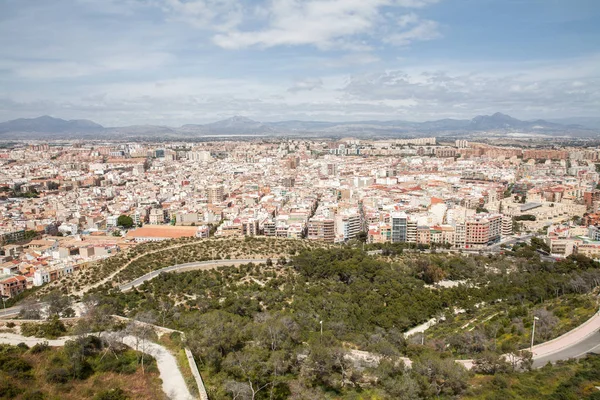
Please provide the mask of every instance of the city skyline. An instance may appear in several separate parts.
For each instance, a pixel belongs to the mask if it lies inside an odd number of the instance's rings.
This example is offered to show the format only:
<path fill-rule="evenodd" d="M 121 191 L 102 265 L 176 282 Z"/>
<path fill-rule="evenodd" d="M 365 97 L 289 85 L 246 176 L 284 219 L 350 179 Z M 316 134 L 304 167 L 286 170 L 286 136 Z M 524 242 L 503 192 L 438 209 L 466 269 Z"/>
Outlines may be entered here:
<path fill-rule="evenodd" d="M 55 5 L 37 1 L 24 3 L 10 0 L 3 4 L 3 17 L 0 21 L 0 41 L 6 55 L 0 65 L 0 121 L 47 114 L 68 119 L 90 119 L 106 126 L 149 124 L 179 126 L 188 123 L 207 123 L 239 114 L 259 121 L 300 120 L 346 121 L 367 120 L 399 120 L 422 121 L 449 118 L 461 119 L 499 111 L 520 119 L 598 116 L 595 110 L 600 109 L 598 32 L 594 22 L 600 14 L 600 7 L 593 1 L 518 2 L 438 0 L 314 1 L 182 1 L 178 0 L 122 1 L 68 0 Z"/>

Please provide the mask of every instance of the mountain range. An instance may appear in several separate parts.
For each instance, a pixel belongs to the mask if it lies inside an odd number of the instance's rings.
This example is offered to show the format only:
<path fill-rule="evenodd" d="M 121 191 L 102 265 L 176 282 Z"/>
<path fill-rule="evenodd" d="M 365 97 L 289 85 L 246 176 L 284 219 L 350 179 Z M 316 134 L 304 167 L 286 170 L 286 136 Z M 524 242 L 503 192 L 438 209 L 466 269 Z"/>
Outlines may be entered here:
<path fill-rule="evenodd" d="M 173 127 L 150 125 L 140 125 L 120 127 L 105 127 L 90 120 L 66 120 L 45 116 L 29 119 L 23 118 L 0 123 L 0 139 L 68 139 L 83 138 L 106 139 L 128 139 L 137 138 L 158 139 L 195 138 L 230 135 L 249 136 L 293 136 L 330 137 L 350 135 L 368 137 L 419 136 L 435 134 L 444 136 L 461 135 L 475 135 L 482 132 L 490 134 L 523 133 L 563 136 L 594 137 L 598 135 L 599 119 L 593 118 L 582 119 L 587 126 L 577 124 L 578 119 L 568 119 L 562 124 L 560 119 L 552 122 L 544 120 L 523 121 L 501 113 L 490 115 L 481 115 L 469 120 L 445 119 L 423 122 L 414 122 L 397 120 L 383 121 L 336 122 L 304 121 L 259 122 L 245 117 L 238 116 L 208 124 L 189 124 L 178 127 Z"/>

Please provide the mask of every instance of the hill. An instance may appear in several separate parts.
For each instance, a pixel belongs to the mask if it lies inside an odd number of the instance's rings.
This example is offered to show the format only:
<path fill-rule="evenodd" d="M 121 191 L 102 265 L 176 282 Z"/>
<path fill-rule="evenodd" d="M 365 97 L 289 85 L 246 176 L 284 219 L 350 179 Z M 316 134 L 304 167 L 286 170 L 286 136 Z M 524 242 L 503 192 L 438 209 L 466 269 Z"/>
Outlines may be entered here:
<path fill-rule="evenodd" d="M 592 128 L 572 123 L 564 124 L 542 120 L 523 121 L 501 113 L 490 115 L 481 115 L 469 120 L 465 119 L 444 119 L 422 122 L 413 122 L 400 120 L 378 121 L 329 122 L 319 121 L 301 121 L 259 122 L 243 116 L 237 116 L 207 124 L 187 124 L 180 127 L 174 127 L 150 125 L 139 125 L 119 127 L 105 127 L 90 120 L 66 120 L 46 116 L 30 119 L 18 119 L 0 123 L 0 138 L 9 139 L 37 139 L 60 138 L 134 139 L 138 138 L 166 140 L 171 139 L 190 139 L 217 136 L 290 136 L 335 137 L 351 135 L 361 137 L 387 137 L 436 135 L 457 136 L 475 136 L 479 134 L 530 133 L 550 135 L 584 137 L 592 137 L 598 134 L 593 123 L 587 121 Z"/>

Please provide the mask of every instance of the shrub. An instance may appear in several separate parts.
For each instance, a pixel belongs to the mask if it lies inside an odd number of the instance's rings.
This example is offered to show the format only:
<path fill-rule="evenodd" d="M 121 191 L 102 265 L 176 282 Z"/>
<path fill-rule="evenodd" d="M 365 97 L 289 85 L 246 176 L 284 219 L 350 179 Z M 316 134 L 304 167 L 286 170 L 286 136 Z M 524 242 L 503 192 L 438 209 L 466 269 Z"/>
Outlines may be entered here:
<path fill-rule="evenodd" d="M 33 346 L 30 350 L 30 351 L 32 354 L 36 354 L 44 352 L 50 349 L 49 348 L 48 342 L 42 342 L 44 343 L 39 343 Z"/>
<path fill-rule="evenodd" d="M 46 373 L 46 380 L 51 383 L 65 383 L 69 381 L 70 377 L 69 371 L 67 369 L 60 367 L 56 367 L 54 368 L 50 368 Z"/>
<path fill-rule="evenodd" d="M 21 392 L 22 394 L 22 389 L 19 388 L 12 383 L 11 382 L 3 381 L 5 382 L 0 382 L 0 398 L 5 399 L 9 399 L 16 398 Z"/>
<path fill-rule="evenodd" d="M 21 398 L 23 400 L 42 400 L 46 399 L 46 397 L 44 393 L 40 391 L 36 390 L 33 390 L 35 391 L 25 393 Z"/>
<path fill-rule="evenodd" d="M 129 395 L 123 390 L 120 388 L 115 388 L 117 389 L 106 390 L 98 393 L 93 399 L 96 400 L 126 400 L 130 399 Z"/>
<path fill-rule="evenodd" d="M 98 359 L 95 364 L 94 370 L 102 372 L 109 372 L 109 371 L 121 374 L 132 374 L 136 372 L 137 368 L 137 355 L 132 351 L 128 351 L 121 354 L 120 353 L 118 359 L 116 356 L 109 354 L 105 355 L 104 358 Z"/>
<path fill-rule="evenodd" d="M 31 378 L 31 373 L 32 367 L 30 363 L 23 359 L 15 355 L 4 357 L 0 365 L 0 369 L 8 374 L 13 377 L 18 378 Z"/>

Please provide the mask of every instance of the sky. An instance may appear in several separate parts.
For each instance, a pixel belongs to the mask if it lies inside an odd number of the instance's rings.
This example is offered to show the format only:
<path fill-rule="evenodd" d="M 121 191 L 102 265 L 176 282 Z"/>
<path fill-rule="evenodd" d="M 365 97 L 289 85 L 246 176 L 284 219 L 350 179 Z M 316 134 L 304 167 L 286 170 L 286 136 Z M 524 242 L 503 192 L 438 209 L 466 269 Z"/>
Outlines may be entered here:
<path fill-rule="evenodd" d="M 600 0 L 47 0 L 0 0 L 0 121 L 49 115 L 66 119 L 89 119 L 107 126 L 150 124 L 177 126 L 189 123 L 206 123 L 239 115 L 262 121 L 299 120 L 345 121 L 368 120 L 400 120 L 421 121 L 448 118 L 466 118 L 499 112 L 523 119 L 600 116 Z"/>

